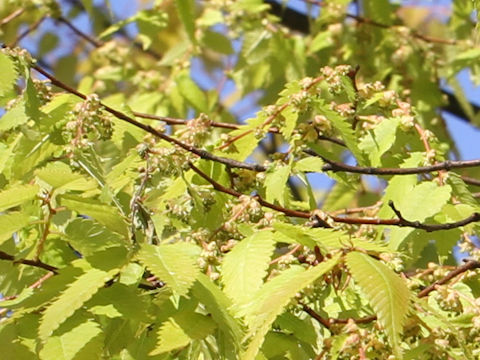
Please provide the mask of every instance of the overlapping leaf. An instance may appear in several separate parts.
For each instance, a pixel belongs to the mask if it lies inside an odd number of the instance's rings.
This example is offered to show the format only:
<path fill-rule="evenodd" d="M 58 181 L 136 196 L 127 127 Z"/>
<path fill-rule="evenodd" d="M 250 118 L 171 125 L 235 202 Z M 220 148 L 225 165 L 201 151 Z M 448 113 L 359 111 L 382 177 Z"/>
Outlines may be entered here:
<path fill-rule="evenodd" d="M 364 293 L 377 315 L 379 321 L 385 329 L 391 344 L 397 356 L 401 357 L 400 338 L 410 305 L 410 292 L 404 281 L 390 269 L 379 261 L 363 253 L 355 252 L 350 252 L 346 257 L 348 267 L 353 277 Z"/>

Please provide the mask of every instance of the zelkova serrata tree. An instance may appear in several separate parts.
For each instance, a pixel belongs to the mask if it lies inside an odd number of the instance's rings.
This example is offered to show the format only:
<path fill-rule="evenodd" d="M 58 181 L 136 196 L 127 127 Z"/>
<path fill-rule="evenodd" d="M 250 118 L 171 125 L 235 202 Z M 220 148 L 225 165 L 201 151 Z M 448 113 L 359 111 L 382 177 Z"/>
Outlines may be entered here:
<path fill-rule="evenodd" d="M 469 68 L 472 80 L 478 83 L 480 50 L 476 1 L 453 1 L 447 18 L 442 19 L 384 0 L 356 2 L 354 14 L 348 1 L 307 1 L 311 13 L 303 14 L 275 2 L 255 0 L 225 1 L 138 1 L 139 11 L 124 20 L 115 20 L 116 2 L 23 0 L 0 3 L 1 54 L 0 183 L 0 357 L 8 359 L 474 359 L 480 357 L 480 305 L 478 229 L 480 214 L 477 192 L 480 160 L 459 160 L 457 148 L 440 110 L 455 112 L 474 127 L 479 125 L 478 110 L 455 78 L 462 69 Z M 317 173 L 333 180 L 327 191 L 318 187 Z M 462 264 L 452 255 L 455 244 L 469 256 Z M 259 109 L 244 122 L 241 107 Z M 91 30 L 77 19 L 88 17 Z M 444 83 L 454 90 L 446 97 Z"/>

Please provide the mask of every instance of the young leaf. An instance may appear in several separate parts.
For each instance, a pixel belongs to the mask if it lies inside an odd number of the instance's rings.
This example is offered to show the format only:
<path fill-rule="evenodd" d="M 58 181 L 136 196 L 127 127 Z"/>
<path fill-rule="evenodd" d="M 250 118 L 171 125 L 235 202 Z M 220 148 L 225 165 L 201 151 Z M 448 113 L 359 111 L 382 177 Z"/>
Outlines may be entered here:
<path fill-rule="evenodd" d="M 241 360 L 254 360 L 261 346 L 268 331 L 275 320 L 284 310 L 297 293 L 314 282 L 321 276 L 329 271 L 338 263 L 340 256 L 336 255 L 329 260 L 307 270 L 301 267 L 292 267 L 282 273 L 264 285 L 250 303 L 244 307 L 244 310 L 249 327 L 249 334 L 250 340 L 246 350 L 241 356 Z"/>
<path fill-rule="evenodd" d="M 285 198 L 286 183 L 288 180 L 291 168 L 288 166 L 278 166 L 273 171 L 266 174 L 265 184 L 266 192 L 266 200 L 273 203 L 273 202 L 278 201 L 279 204 L 283 206 Z"/>
<path fill-rule="evenodd" d="M 438 213 L 450 198 L 452 189 L 449 185 L 439 186 L 433 182 L 425 182 L 415 186 L 411 191 L 404 193 L 400 201 L 396 204 L 397 208 L 405 219 L 412 221 L 422 221 Z"/>
<path fill-rule="evenodd" d="M 163 323 L 159 329 L 157 335 L 158 341 L 157 345 L 155 349 L 148 354 L 152 356 L 178 349 L 180 349 L 188 345 L 191 341 L 190 337 L 186 334 L 182 328 L 176 323 L 174 319 L 170 319 Z"/>
<path fill-rule="evenodd" d="M 160 280 L 166 283 L 173 291 L 182 296 L 186 296 L 190 288 L 198 276 L 199 269 L 196 263 L 196 258 L 199 252 L 198 248 L 192 244 L 188 243 L 176 243 L 174 244 L 163 244 L 156 246 L 147 244 L 143 246 L 138 254 L 139 260 Z"/>
<path fill-rule="evenodd" d="M 25 104 L 24 100 L 20 100 L 1 117 L 0 122 L 0 131 L 5 131 L 9 130 L 26 123 L 29 119 L 25 111 Z"/>
<path fill-rule="evenodd" d="M 68 286 L 68 288 L 62 293 L 48 306 L 43 315 L 39 328 L 39 338 L 44 341 L 67 319 L 88 300 L 104 285 L 106 281 L 110 280 L 118 270 L 114 270 L 107 272 L 93 268 L 84 273 Z"/>
<path fill-rule="evenodd" d="M 2 52 L 0 52 L 0 69 L 2 69 L 2 81 L 0 81 L 0 98 L 9 92 L 13 87 L 18 75 L 14 63 L 9 56 L 6 55 Z"/>
<path fill-rule="evenodd" d="M 78 214 L 90 216 L 111 230 L 124 236 L 128 236 L 128 228 L 126 223 L 115 207 L 100 204 L 97 200 L 93 200 L 71 195 L 61 195 L 61 204 L 72 210 L 77 212 Z"/>
<path fill-rule="evenodd" d="M 234 318 L 228 310 L 231 306 L 231 302 L 221 290 L 204 274 L 199 274 L 192 288 L 192 295 L 202 303 L 225 335 L 231 349 L 236 352 L 240 350 L 240 344 L 243 333 L 241 326 Z"/>
<path fill-rule="evenodd" d="M 195 35 L 195 0 L 177 0 L 175 1 L 177 8 L 178 14 L 185 28 L 187 34 L 191 42 L 194 43 L 196 42 Z"/>
<path fill-rule="evenodd" d="M 39 190 L 39 186 L 35 185 L 16 185 L 0 192 L 0 212 L 16 206 L 20 205 L 25 202 L 35 199 Z"/>
<path fill-rule="evenodd" d="M 103 345 L 103 341 L 102 330 L 99 324 L 84 316 L 76 315 L 60 327 L 53 335 L 49 337 L 39 353 L 40 360 L 49 360 L 53 359 L 60 360 L 87 359 L 92 360 L 100 358 Z"/>
<path fill-rule="evenodd" d="M 396 274 L 384 264 L 363 253 L 355 252 L 349 252 L 346 257 L 346 263 L 353 277 L 365 294 L 370 304 L 376 312 L 379 321 L 385 329 L 392 347 L 397 356 L 401 358 L 400 338 L 405 320 L 410 307 L 410 292 L 404 281 Z"/>
<path fill-rule="evenodd" d="M 0 244 L 11 237 L 13 233 L 19 230 L 28 225 L 29 219 L 29 215 L 19 212 L 11 212 L 6 214 L 0 215 Z"/>
<path fill-rule="evenodd" d="M 272 232 L 268 231 L 264 231 L 255 233 L 239 242 L 225 257 L 222 264 L 221 279 L 224 286 L 224 291 L 230 298 L 235 305 L 240 305 L 252 300 L 255 296 L 256 291 L 262 286 L 264 277 L 266 276 L 270 258 L 274 249 L 275 240 L 274 242 Z"/>

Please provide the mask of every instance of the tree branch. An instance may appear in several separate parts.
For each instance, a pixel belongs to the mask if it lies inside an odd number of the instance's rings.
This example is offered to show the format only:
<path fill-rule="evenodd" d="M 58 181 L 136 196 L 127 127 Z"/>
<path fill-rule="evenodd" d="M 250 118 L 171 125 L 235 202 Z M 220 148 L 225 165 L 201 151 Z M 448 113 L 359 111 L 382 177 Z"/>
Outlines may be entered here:
<path fill-rule="evenodd" d="M 258 195 L 254 197 L 260 205 L 277 211 L 283 213 L 288 216 L 309 219 L 313 218 L 324 227 L 331 227 L 328 223 L 329 218 L 333 222 L 357 225 L 383 225 L 405 227 L 410 227 L 420 229 L 429 232 L 452 229 L 466 225 L 475 222 L 480 221 L 480 213 L 475 213 L 462 220 L 456 222 L 443 224 L 426 224 L 416 221 L 412 222 L 403 218 L 398 210 L 393 206 L 393 202 L 388 203 L 397 215 L 398 219 L 359 218 L 335 216 L 325 213 L 320 210 L 315 210 L 311 212 L 289 209 L 266 201 Z M 190 162 L 189 165 L 194 171 L 208 182 L 217 190 L 238 198 L 244 194 L 220 184 L 204 173 Z M 318 216 L 319 211 L 324 216 Z"/>
<path fill-rule="evenodd" d="M 444 170 L 448 171 L 452 169 L 476 167 L 480 166 L 480 159 L 455 161 L 449 160 L 432 165 L 410 168 L 387 168 L 365 167 L 350 165 L 330 160 L 318 154 L 314 151 L 309 149 L 305 151 L 306 153 L 320 157 L 326 164 L 322 167 L 322 171 L 327 172 L 327 171 L 338 172 L 345 172 L 369 175 L 407 175 L 429 173 Z"/>
<path fill-rule="evenodd" d="M 418 293 L 417 296 L 420 298 L 427 296 L 431 292 L 435 290 L 438 285 L 442 285 L 446 283 L 455 277 L 469 270 L 480 268 L 480 262 L 475 260 L 468 260 L 464 265 L 460 266 L 446 275 L 446 276 L 430 285 Z"/>
<path fill-rule="evenodd" d="M 151 134 L 159 138 L 175 145 L 202 158 L 218 162 L 234 168 L 241 168 L 259 172 L 266 171 L 266 167 L 259 164 L 251 164 L 215 155 L 204 150 L 182 142 L 159 131 L 148 125 L 141 123 L 122 112 L 114 109 L 105 104 L 100 103 L 103 108 L 109 113 L 121 120 L 126 122 Z M 64 83 L 48 73 L 37 65 L 33 65 L 32 68 L 50 80 L 52 84 L 84 100 L 88 97 Z"/>
<path fill-rule="evenodd" d="M 57 267 L 50 265 L 46 264 L 39 260 L 17 259 L 12 255 L 9 254 L 2 251 L 0 251 L 0 260 L 4 260 L 13 262 L 14 263 L 18 263 L 44 269 L 45 270 L 50 271 L 56 274 L 58 269 Z"/>
<path fill-rule="evenodd" d="M 440 224 L 424 224 L 418 221 L 410 221 L 404 218 L 400 212 L 400 211 L 395 208 L 393 201 L 389 200 L 389 205 L 394 212 L 401 221 L 396 225 L 406 227 L 411 227 L 423 230 L 430 232 L 442 230 L 447 230 L 467 225 L 474 222 L 480 221 L 480 213 L 476 212 L 466 218 L 459 221 L 455 222 Z"/>

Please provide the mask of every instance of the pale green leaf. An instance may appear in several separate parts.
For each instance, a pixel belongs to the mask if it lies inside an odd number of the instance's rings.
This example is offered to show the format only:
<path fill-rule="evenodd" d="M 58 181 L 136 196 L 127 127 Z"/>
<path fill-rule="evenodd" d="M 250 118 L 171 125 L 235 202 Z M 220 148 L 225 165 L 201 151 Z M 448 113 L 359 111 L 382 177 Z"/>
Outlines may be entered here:
<path fill-rule="evenodd" d="M 42 180 L 54 188 L 62 188 L 68 190 L 86 191 L 95 189 L 97 185 L 93 180 L 87 179 L 82 175 L 78 173 L 74 173 L 70 167 L 66 164 L 61 162 L 53 162 L 55 163 L 50 163 L 46 166 L 35 171 L 35 175 Z"/>
<path fill-rule="evenodd" d="M 377 315 L 379 322 L 385 329 L 392 347 L 397 356 L 401 357 L 400 338 L 410 305 L 410 292 L 404 281 L 388 267 L 379 261 L 363 253 L 355 252 L 349 252 L 346 257 L 347 265 L 354 279 L 358 284 L 364 293 Z"/>
<path fill-rule="evenodd" d="M 337 182 L 331 189 L 328 193 L 323 203 L 322 210 L 323 210 L 328 212 L 348 208 L 357 194 L 358 191 L 356 186 L 352 186 L 351 184 L 346 184 L 342 182 Z"/>
<path fill-rule="evenodd" d="M 222 264 L 221 279 L 224 286 L 224 291 L 230 298 L 235 305 L 240 305 L 252 300 L 256 292 L 262 285 L 269 266 L 269 261 L 273 252 L 275 243 L 272 232 L 268 231 L 263 231 L 254 233 L 254 234 L 240 241 L 225 257 Z"/>
<path fill-rule="evenodd" d="M 36 185 L 16 185 L 0 192 L 0 212 L 10 208 L 20 205 L 25 202 L 35 199 L 40 188 Z"/>
<path fill-rule="evenodd" d="M 194 0 L 176 0 L 175 2 L 179 16 L 183 24 L 187 34 L 191 42 L 195 43 L 195 2 Z"/>
<path fill-rule="evenodd" d="M 210 49 L 219 53 L 229 55 L 233 53 L 233 50 L 230 39 L 224 35 L 218 32 L 207 30 L 204 34 L 202 41 L 206 47 L 210 48 Z"/>
<path fill-rule="evenodd" d="M 266 335 L 276 318 L 284 311 L 286 307 L 299 291 L 318 280 L 318 278 L 328 272 L 338 263 L 340 256 L 336 255 L 329 260 L 307 270 L 299 266 L 290 268 L 265 284 L 260 290 L 255 298 L 244 309 L 249 328 L 249 332 L 250 340 L 246 350 L 241 356 L 241 360 L 254 360 L 263 342 Z"/>
<path fill-rule="evenodd" d="M 395 205 L 405 219 L 412 221 L 422 221 L 438 213 L 450 198 L 452 189 L 449 185 L 439 186 L 433 182 L 425 182 L 415 186 L 412 190 L 405 193 L 403 195 Z"/>
<path fill-rule="evenodd" d="M 47 308 L 44 312 L 42 318 L 39 328 L 39 338 L 44 341 L 67 319 L 88 300 L 104 285 L 106 281 L 110 280 L 118 270 L 114 270 L 107 272 L 98 269 L 92 268 L 80 276 L 68 286 L 68 288 L 57 297 Z"/>
<path fill-rule="evenodd" d="M 179 91 L 182 96 L 197 110 L 204 113 L 208 112 L 209 108 L 207 98 L 205 94 L 191 78 L 187 73 L 183 72 L 176 78 L 176 83 Z"/>
<path fill-rule="evenodd" d="M 318 109 L 319 113 L 325 116 L 339 132 L 342 138 L 345 142 L 348 148 L 352 153 L 361 165 L 364 161 L 364 156 L 358 146 L 358 140 L 352 128 L 352 124 L 345 118 L 340 115 L 329 107 L 323 100 L 318 100 Z"/>
<path fill-rule="evenodd" d="M 266 173 L 265 183 L 266 201 L 273 203 L 276 201 L 283 206 L 285 201 L 285 191 L 287 186 L 287 182 L 290 174 L 290 170 L 291 170 L 289 166 L 278 166 L 271 172 Z"/>
<path fill-rule="evenodd" d="M 180 295 L 185 296 L 196 279 L 199 273 L 199 269 L 196 262 L 199 254 L 199 250 L 195 245 L 188 243 L 177 243 L 173 244 L 162 244 L 158 246 L 150 245 L 144 245 L 138 254 L 139 260 L 160 280 L 166 283 L 172 290 Z"/>
<path fill-rule="evenodd" d="M 9 213 L 0 215 L 0 244 L 11 237 L 13 233 L 23 228 L 28 225 L 29 221 L 29 217 L 27 214 L 19 212 L 11 212 Z"/>
<path fill-rule="evenodd" d="M 53 335 L 49 337 L 40 351 L 39 356 L 40 360 L 73 360 L 88 359 L 94 360 L 100 358 L 103 345 L 103 341 L 102 330 L 99 324 L 86 317 L 74 316 L 75 317 L 62 325 Z"/>
<path fill-rule="evenodd" d="M 117 233 L 111 231 L 107 228 L 89 219 L 75 218 L 66 225 L 65 232 L 68 241 L 75 250 L 79 252 L 84 256 L 88 256 L 94 254 L 99 251 L 104 250 L 108 248 L 125 245 L 125 239 Z"/>
<path fill-rule="evenodd" d="M 2 52 L 0 52 L 0 69 L 2 69 L 2 72 L 0 84 L 0 97 L 4 96 L 7 93 L 12 89 L 18 75 L 14 63 L 9 56 L 6 55 Z"/>
<path fill-rule="evenodd" d="M 24 100 L 20 100 L 2 116 L 0 118 L 0 131 L 6 131 L 14 128 L 18 126 L 26 123 L 29 119 L 25 111 L 25 104 Z"/>
<path fill-rule="evenodd" d="M 229 310 L 232 304 L 228 297 L 205 275 L 201 273 L 198 277 L 192 288 L 192 295 L 202 303 L 225 335 L 228 341 L 232 351 L 238 351 L 240 348 L 240 344 L 243 333 L 241 326 L 237 320 L 232 315 Z"/>
<path fill-rule="evenodd" d="M 309 51 L 311 54 L 329 47 L 333 45 L 332 36 L 332 34 L 328 31 L 322 31 L 317 34 L 312 40 L 309 46 Z"/>
<path fill-rule="evenodd" d="M 394 118 L 392 119 L 386 119 L 376 126 L 373 131 L 368 131 L 364 137 L 360 141 L 359 147 L 368 157 L 372 166 L 381 166 L 381 158 L 384 153 L 389 150 L 395 141 L 397 128 L 400 123 L 398 119 Z"/>
<path fill-rule="evenodd" d="M 324 163 L 322 159 L 318 157 L 307 157 L 294 162 L 293 167 L 295 170 L 305 172 L 320 172 Z"/>
<path fill-rule="evenodd" d="M 86 215 L 94 219 L 111 230 L 125 236 L 128 236 L 128 229 L 127 224 L 122 217 L 114 207 L 101 204 L 95 200 L 87 199 L 71 195 L 61 195 L 61 204 L 81 215 Z"/>
<path fill-rule="evenodd" d="M 158 341 L 157 345 L 154 350 L 149 353 L 151 356 L 160 354 L 185 347 L 191 342 L 190 338 L 184 331 L 175 321 L 174 319 L 169 319 L 168 321 L 164 322 L 158 330 L 157 335 Z"/>
<path fill-rule="evenodd" d="M 286 139 L 290 139 L 291 135 L 297 124 L 298 116 L 299 118 L 299 113 L 297 109 L 293 106 L 287 106 L 281 113 L 281 117 L 283 117 L 284 121 L 284 126 L 281 127 L 280 130 L 282 134 Z"/>

